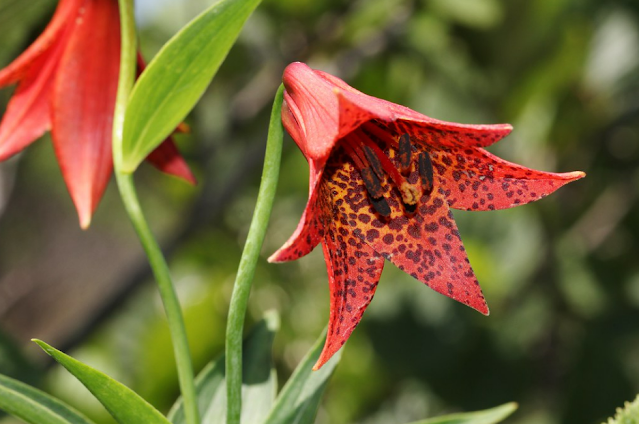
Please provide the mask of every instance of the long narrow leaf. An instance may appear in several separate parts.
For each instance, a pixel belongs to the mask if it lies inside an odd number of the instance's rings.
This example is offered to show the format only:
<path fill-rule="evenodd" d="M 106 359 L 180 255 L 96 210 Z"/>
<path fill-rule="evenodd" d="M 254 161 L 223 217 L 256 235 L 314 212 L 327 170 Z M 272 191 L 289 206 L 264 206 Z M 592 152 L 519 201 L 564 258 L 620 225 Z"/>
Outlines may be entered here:
<path fill-rule="evenodd" d="M 272 344 L 275 334 L 279 328 L 279 317 L 276 312 L 272 311 L 266 314 L 263 320 L 257 323 L 244 341 L 243 352 L 242 423 L 249 424 L 262 424 L 274 401 L 277 389 L 277 381 L 275 371 L 272 364 Z M 203 424 L 225 424 L 226 418 L 225 356 L 221 356 L 209 364 L 197 377 L 196 384 L 200 414 L 203 420 Z M 185 420 L 181 398 L 179 399 L 171 410 L 168 417 L 175 424 L 184 424 Z"/>
<path fill-rule="evenodd" d="M 412 423 L 413 424 L 493 424 L 501 422 L 515 411 L 518 406 L 515 402 L 500 405 L 500 406 L 485 410 L 466 413 L 460 413 L 437 417 Z"/>
<path fill-rule="evenodd" d="M 261 0 L 221 0 L 193 20 L 168 41 L 142 74 L 134 87 L 126 112 L 123 136 L 123 172 L 133 172 L 144 158 L 166 138 L 187 115 L 204 92 L 235 42 L 246 20 Z"/>
<path fill-rule="evenodd" d="M 168 420 L 158 411 L 133 391 L 119 382 L 59 351 L 39 340 L 34 340 L 39 346 L 78 379 L 104 406 L 119 424 L 169 424 Z"/>
<path fill-rule="evenodd" d="M 91 421 L 72 408 L 61 401 L 35 388 L 0 374 L 0 408 L 29 424 L 93 424 Z"/>
<path fill-rule="evenodd" d="M 265 423 L 270 424 L 310 424 L 314 422 L 321 399 L 327 383 L 341 357 L 341 351 L 338 351 L 319 371 L 312 371 L 313 366 L 319 357 L 324 343 L 324 333 L 317 341 L 313 347 L 300 363 L 280 393 L 272 410 Z"/>

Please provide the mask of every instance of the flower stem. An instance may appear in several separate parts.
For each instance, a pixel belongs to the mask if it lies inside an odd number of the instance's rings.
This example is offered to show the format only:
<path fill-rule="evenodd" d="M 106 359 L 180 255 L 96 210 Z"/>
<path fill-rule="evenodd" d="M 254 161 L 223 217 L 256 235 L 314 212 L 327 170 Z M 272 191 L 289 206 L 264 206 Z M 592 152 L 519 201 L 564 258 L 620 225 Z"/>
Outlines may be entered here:
<path fill-rule="evenodd" d="M 184 402 L 185 415 L 187 424 L 200 424 L 191 358 L 183 316 L 177 295 L 171 279 L 167 264 L 159 246 L 152 233 L 142 212 L 136 192 L 132 175 L 121 172 L 122 158 L 122 138 L 126 106 L 135 80 L 136 62 L 136 36 L 133 6 L 133 0 L 119 0 L 121 27 L 121 56 L 119 81 L 113 123 L 113 152 L 115 176 L 123 203 L 147 256 L 157 283 L 167 318 L 175 355 L 179 382 Z"/>
<path fill-rule="evenodd" d="M 226 356 L 227 414 L 227 424 L 240 424 L 242 401 L 241 396 L 242 388 L 242 351 L 243 329 L 248 301 L 259 254 L 263 243 L 271 213 L 278 181 L 282 147 L 283 131 L 281 121 L 281 110 L 283 95 L 283 86 L 279 87 L 274 101 L 271 116 L 261 183 L 253 216 L 238 269 L 229 308 L 226 337 Z"/>

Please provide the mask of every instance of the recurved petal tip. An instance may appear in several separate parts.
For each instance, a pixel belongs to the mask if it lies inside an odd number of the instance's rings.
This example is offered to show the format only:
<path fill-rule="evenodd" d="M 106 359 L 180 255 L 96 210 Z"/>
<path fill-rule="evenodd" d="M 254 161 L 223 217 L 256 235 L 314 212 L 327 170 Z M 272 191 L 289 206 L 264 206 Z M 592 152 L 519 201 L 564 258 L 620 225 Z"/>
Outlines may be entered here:
<path fill-rule="evenodd" d="M 330 359 L 339 349 L 334 349 L 334 345 L 333 347 L 327 343 L 326 343 L 317 361 L 311 370 L 315 371 L 319 370 L 324 364 L 330 360 Z M 341 348 L 342 345 L 340 345 L 340 349 Z"/>
<path fill-rule="evenodd" d="M 92 218 L 91 214 L 86 215 L 88 214 L 79 213 L 79 218 L 80 228 L 83 230 L 88 230 L 91 224 L 91 218 Z"/>
<path fill-rule="evenodd" d="M 490 312 L 486 302 L 484 302 L 482 307 L 476 308 L 478 307 L 473 308 L 485 316 L 489 316 L 490 314 Z"/>
<path fill-rule="evenodd" d="M 270 263 L 277 263 L 282 261 L 278 261 L 277 258 L 279 251 L 276 252 L 272 254 L 272 255 L 268 257 L 267 262 Z"/>
<path fill-rule="evenodd" d="M 573 181 L 586 177 L 586 173 L 582 171 L 576 171 L 572 172 L 566 173 L 565 174 L 566 179 Z"/>
<path fill-rule="evenodd" d="M 154 166 L 161 171 L 165 173 L 179 178 L 193 185 L 197 185 L 197 181 L 185 160 L 180 154 L 171 136 L 169 137 L 147 156 L 146 160 L 150 162 Z"/>

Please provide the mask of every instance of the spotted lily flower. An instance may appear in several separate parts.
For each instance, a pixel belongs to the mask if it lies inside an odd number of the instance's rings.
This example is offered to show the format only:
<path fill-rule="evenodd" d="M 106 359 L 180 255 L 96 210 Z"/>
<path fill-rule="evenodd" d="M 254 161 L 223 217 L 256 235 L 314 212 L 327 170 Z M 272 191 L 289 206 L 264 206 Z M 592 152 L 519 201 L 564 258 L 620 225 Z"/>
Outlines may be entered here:
<path fill-rule="evenodd" d="M 19 152 L 50 129 L 55 151 L 66 184 L 78 212 L 81 226 L 85 229 L 90 223 L 91 217 L 106 187 L 112 171 L 111 131 L 119 73 L 120 51 L 120 20 L 117 0 L 60 0 L 52 20 L 34 43 L 9 65 L 0 71 L 0 87 L 18 83 L 0 124 L 0 162 Z M 193 182 L 193 176 L 171 140 L 167 140 L 148 157 L 149 161 L 163 171 Z"/>
<path fill-rule="evenodd" d="M 483 149 L 509 134 L 513 128 L 509 125 L 466 125 L 436 120 L 399 105 L 363 94 L 336 77 L 310 68 L 303 63 L 293 63 L 286 68 L 283 78 L 285 89 L 282 113 L 283 124 L 308 161 L 310 168 L 309 199 L 297 229 L 285 245 L 268 259 L 272 262 L 295 260 L 307 254 L 321 241 L 328 271 L 330 294 L 330 314 L 327 340 L 315 368 L 319 368 L 343 345 L 359 322 L 373 296 L 386 260 L 438 292 L 465 304 L 487 315 L 489 310 L 468 259 L 450 208 L 477 211 L 504 209 L 538 200 L 566 184 L 585 176 L 583 172 L 559 173 L 541 172 L 502 160 Z"/>

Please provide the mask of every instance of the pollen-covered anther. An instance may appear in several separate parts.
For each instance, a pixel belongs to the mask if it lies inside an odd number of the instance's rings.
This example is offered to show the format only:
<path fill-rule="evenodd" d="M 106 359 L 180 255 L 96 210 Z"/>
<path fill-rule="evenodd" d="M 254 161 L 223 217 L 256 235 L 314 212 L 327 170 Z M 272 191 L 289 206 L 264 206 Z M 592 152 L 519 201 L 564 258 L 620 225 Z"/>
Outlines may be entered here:
<path fill-rule="evenodd" d="M 403 134 L 399 139 L 399 157 L 400 169 L 401 173 L 405 175 L 410 172 L 411 159 L 411 155 L 412 151 L 410 137 L 408 134 Z"/>
<path fill-rule="evenodd" d="M 353 133 L 345 139 L 343 144 L 346 152 L 360 172 L 374 209 L 383 216 L 390 216 L 390 209 L 386 201 L 383 197 L 385 181 L 392 182 L 401 195 L 402 202 L 407 208 L 407 212 L 411 212 L 417 204 L 421 196 L 421 187 L 410 184 L 402 174 L 409 173 L 412 165 L 412 148 L 409 134 L 402 135 L 398 140 L 385 135 L 383 141 L 375 134 L 380 129 L 369 125 L 365 131 L 360 130 Z M 417 164 L 422 178 L 422 184 L 428 193 L 432 188 L 432 165 L 427 155 L 420 154 Z M 370 137 L 372 136 L 384 143 L 390 143 L 389 148 L 398 149 L 398 165 L 394 164 L 378 144 Z"/>
<path fill-rule="evenodd" d="M 419 172 L 423 188 L 425 193 L 430 193 L 433 188 L 433 166 L 429 154 L 425 152 L 420 152 L 418 159 L 418 164 Z"/>
<path fill-rule="evenodd" d="M 363 180 L 365 185 L 368 192 L 371 197 L 377 199 L 383 197 L 383 188 L 376 174 L 371 167 L 366 167 L 360 171 Z"/>
<path fill-rule="evenodd" d="M 384 174 L 383 169 L 380 161 L 378 157 L 373 149 L 367 145 L 363 145 L 363 150 L 366 158 L 371 166 L 372 169 L 375 173 L 379 179 L 384 179 Z"/>
<path fill-rule="evenodd" d="M 379 179 L 384 177 L 379 160 L 368 160 L 369 153 L 366 149 L 367 146 L 362 147 L 351 139 L 346 139 L 343 144 L 344 150 L 351 158 L 355 166 L 359 171 L 365 186 L 369 194 L 371 203 L 374 209 L 382 216 L 387 217 L 391 215 L 391 209 L 383 195 L 385 191 Z"/>

